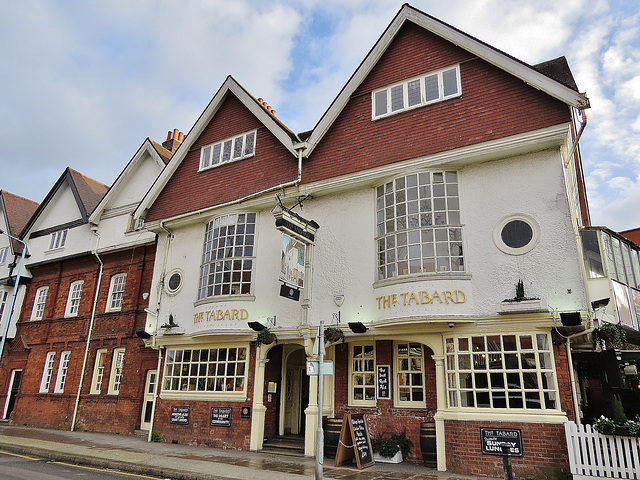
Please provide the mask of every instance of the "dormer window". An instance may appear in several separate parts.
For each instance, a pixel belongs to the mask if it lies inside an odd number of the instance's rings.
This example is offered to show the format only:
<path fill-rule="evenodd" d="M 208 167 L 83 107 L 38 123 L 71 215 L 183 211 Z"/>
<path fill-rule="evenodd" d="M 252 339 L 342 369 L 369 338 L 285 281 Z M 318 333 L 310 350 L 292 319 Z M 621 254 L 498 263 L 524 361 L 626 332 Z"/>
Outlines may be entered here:
<path fill-rule="evenodd" d="M 65 229 L 52 233 L 50 241 L 49 250 L 61 248 L 65 246 L 67 236 L 68 232 L 68 229 Z"/>
<path fill-rule="evenodd" d="M 458 65 L 440 70 L 431 72 L 373 91 L 372 96 L 372 118 L 377 119 L 404 111 L 456 97 L 461 95 L 460 69 Z"/>
<path fill-rule="evenodd" d="M 204 146 L 201 150 L 200 171 L 204 170 L 226 163 L 250 157 L 255 154 L 256 132 L 255 130 L 215 143 Z"/>

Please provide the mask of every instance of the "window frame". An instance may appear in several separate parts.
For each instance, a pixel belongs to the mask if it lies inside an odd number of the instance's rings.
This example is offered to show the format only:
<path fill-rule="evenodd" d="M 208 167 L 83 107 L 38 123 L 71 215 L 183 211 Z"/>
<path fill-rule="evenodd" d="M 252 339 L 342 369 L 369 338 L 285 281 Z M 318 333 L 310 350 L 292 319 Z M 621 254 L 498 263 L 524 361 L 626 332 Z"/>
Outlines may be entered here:
<path fill-rule="evenodd" d="M 5 290 L 5 289 L 0 287 L 0 323 L 2 322 L 7 301 L 9 294 L 9 290 Z"/>
<path fill-rule="evenodd" d="M 222 215 L 213 219 L 206 224 L 198 285 L 197 297 L 198 301 L 234 297 L 251 297 L 254 286 L 255 253 L 256 243 L 258 214 L 254 212 L 242 212 Z"/>
<path fill-rule="evenodd" d="M 561 406 L 552 340 L 550 334 L 532 331 L 501 333 L 484 333 L 464 335 L 446 335 L 444 339 L 445 355 L 445 392 L 447 400 L 447 408 L 460 411 L 486 412 L 499 411 L 518 413 L 529 413 L 540 414 L 560 412 Z M 491 348 L 494 337 L 500 337 L 500 349 Z M 528 407 L 527 403 L 536 404 L 533 393 L 537 393 L 537 398 L 540 408 Z M 537 388 L 527 388 L 527 381 L 531 382 L 534 374 Z M 533 358 L 536 367 L 523 367 L 523 360 L 529 363 Z M 473 405 L 463 405 L 463 395 L 467 395 L 467 403 L 472 397 Z M 511 406 L 510 402 L 517 403 L 519 393 L 522 403 L 521 407 Z M 488 404 L 480 403 L 478 393 L 488 399 Z M 507 363 L 515 360 L 519 367 L 513 368 Z M 526 347 L 526 337 L 531 338 L 531 348 Z M 555 402 L 555 407 L 547 407 L 548 402 Z M 501 404 L 504 397 L 504 406 L 495 405 L 496 400 Z M 480 346 L 480 337 L 484 348 L 474 348 Z M 553 386 L 549 387 L 549 380 L 553 381 Z M 541 342 L 547 348 L 540 348 Z M 541 367 L 541 362 L 548 366 Z M 495 362 L 501 362 L 499 367 Z M 507 345 L 505 338 L 509 339 Z M 515 344 L 515 349 L 510 347 Z"/>
<path fill-rule="evenodd" d="M 393 377 L 394 407 L 399 408 L 426 408 L 425 349 L 423 344 L 418 342 L 404 341 L 394 341 L 393 346 L 393 351 L 394 373 Z M 401 400 L 400 391 L 401 386 L 400 375 L 406 374 L 410 376 L 415 375 L 411 369 L 401 369 L 401 360 L 406 357 L 399 355 L 398 350 L 400 345 L 407 344 L 407 359 L 412 359 L 411 350 L 411 345 L 419 345 L 421 350 L 419 359 L 421 384 L 423 397 L 421 401 L 407 400 Z M 412 379 L 408 389 L 415 388 Z"/>
<path fill-rule="evenodd" d="M 105 312 L 110 312 L 121 311 L 124 301 L 124 294 L 126 286 L 127 273 L 118 273 L 111 277 L 109 290 L 106 305 Z M 116 299 L 118 304 L 115 306 L 113 305 Z M 125 279 L 121 283 L 120 279 Z"/>
<path fill-rule="evenodd" d="M 102 386 L 104 379 L 105 362 L 106 358 L 107 348 L 97 349 L 96 353 L 90 390 L 89 394 L 101 394 Z"/>
<path fill-rule="evenodd" d="M 74 317 L 78 316 L 84 281 L 85 280 L 79 280 L 71 283 L 69 289 L 67 301 L 65 309 L 65 317 Z"/>
<path fill-rule="evenodd" d="M 349 405 L 358 406 L 376 406 L 377 402 L 376 365 L 376 341 L 368 341 L 364 342 L 349 342 Z M 371 347 L 372 353 L 372 359 L 365 356 L 356 359 L 354 351 L 356 347 L 361 348 L 366 355 L 365 347 Z M 365 399 L 367 386 L 373 388 L 373 399 Z M 358 388 L 362 390 L 363 399 L 356 399 L 354 390 Z M 373 361 L 373 368 L 365 371 L 367 359 Z M 373 384 L 367 385 L 365 377 L 370 375 L 373 380 Z M 356 384 L 356 378 L 361 375 L 363 376 L 363 384 Z M 362 363 L 362 369 L 355 369 L 356 362 Z"/>
<path fill-rule="evenodd" d="M 0 265 L 2 265 L 6 263 L 7 255 L 8 257 L 9 247 L 7 246 L 3 247 L 0 247 Z"/>
<path fill-rule="evenodd" d="M 42 320 L 44 316 L 44 312 L 48 295 L 49 286 L 40 286 L 36 291 L 30 319 L 33 320 Z"/>
<path fill-rule="evenodd" d="M 52 233 L 50 238 L 50 242 L 48 250 L 50 251 L 64 248 L 68 235 L 69 229 L 63 229 Z"/>
<path fill-rule="evenodd" d="M 444 170 L 430 170 L 412 173 L 394 178 L 375 188 L 376 202 L 376 282 L 397 281 L 402 279 L 419 276 L 454 275 L 465 275 L 466 269 L 464 238 L 464 226 L 460 215 L 459 172 Z"/>
<path fill-rule="evenodd" d="M 255 156 L 257 137 L 257 128 L 231 137 L 226 138 L 220 141 L 205 145 L 201 148 L 198 172 L 204 171 L 226 164 Z M 242 141 L 240 154 L 236 155 L 236 150 L 240 140 Z M 227 143 L 229 146 L 229 158 L 225 159 L 226 149 Z M 246 139 L 251 138 L 251 146 L 250 151 L 247 149 L 248 143 Z M 217 154 L 217 159 L 214 164 L 214 156 L 216 151 L 216 147 L 219 147 Z"/>
<path fill-rule="evenodd" d="M 57 374 L 56 381 L 54 388 L 54 393 L 64 393 L 64 389 L 66 382 L 68 374 L 70 355 L 71 351 L 66 350 L 61 353 Z"/>
<path fill-rule="evenodd" d="M 56 352 L 54 351 L 50 351 L 45 358 L 45 362 L 39 390 L 39 393 L 49 393 L 50 386 L 54 368 Z"/>
<path fill-rule="evenodd" d="M 540 239 L 540 227 L 536 220 L 531 216 L 524 214 L 512 214 L 501 219 L 494 228 L 493 234 L 494 242 L 499 249 L 504 253 L 511 255 L 523 255 L 534 249 L 537 245 Z M 505 227 L 510 223 L 516 221 L 523 222 L 531 228 L 532 233 L 532 237 L 526 245 L 519 247 L 513 247 L 506 244 L 502 236 L 502 233 Z"/>
<path fill-rule="evenodd" d="M 125 347 L 114 348 L 112 355 L 108 390 L 106 395 L 119 395 L 122 381 L 124 367 Z"/>
<path fill-rule="evenodd" d="M 372 120 L 376 120 L 384 118 L 400 113 L 447 100 L 462 96 L 460 68 L 460 63 L 435 70 L 398 82 L 383 87 L 372 91 L 372 106 L 371 110 Z M 445 74 L 452 71 L 455 71 L 456 92 L 451 94 L 445 94 L 445 82 L 444 78 Z M 435 76 L 437 82 L 438 96 L 433 98 L 427 98 L 427 93 L 426 80 Z M 418 81 L 419 89 L 420 101 L 410 105 L 410 84 L 414 84 Z M 384 113 L 376 114 L 377 110 L 378 99 L 382 99 L 381 93 L 384 93 L 384 102 L 386 106 Z M 402 106 L 394 109 L 394 99 L 398 99 L 397 93 L 401 87 L 402 101 Z"/>
<path fill-rule="evenodd" d="M 226 399 L 237 400 L 246 398 L 248 393 L 250 349 L 250 345 L 243 343 L 220 345 L 204 345 L 200 348 L 168 348 L 165 355 L 161 389 L 162 396 L 166 398 L 181 398 L 187 396 L 192 398 L 217 400 Z M 234 364 L 233 371 L 229 371 L 230 363 Z M 230 358 L 230 351 L 234 351 L 234 359 Z M 198 355 L 197 360 L 193 360 L 195 351 Z M 232 386 L 228 391 L 229 381 L 233 381 Z M 223 350 L 226 358 L 220 358 Z M 202 352 L 207 352 L 205 361 Z M 212 354 L 217 357 L 212 360 Z M 240 390 L 237 382 L 241 384 Z M 189 354 L 185 356 L 187 350 Z"/>

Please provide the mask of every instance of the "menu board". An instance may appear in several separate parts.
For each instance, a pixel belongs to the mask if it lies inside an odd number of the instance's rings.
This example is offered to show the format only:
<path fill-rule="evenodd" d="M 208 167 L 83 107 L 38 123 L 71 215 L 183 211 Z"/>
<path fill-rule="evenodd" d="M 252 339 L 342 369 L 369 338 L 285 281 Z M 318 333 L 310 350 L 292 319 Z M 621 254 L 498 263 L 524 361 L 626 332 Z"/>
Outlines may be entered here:
<path fill-rule="evenodd" d="M 170 424 L 189 425 L 190 410 L 190 406 L 172 406 L 171 409 Z"/>
<path fill-rule="evenodd" d="M 379 365 L 376 367 L 377 373 L 377 399 L 390 399 L 390 365 Z"/>
<path fill-rule="evenodd" d="M 372 449 L 367 427 L 366 421 L 363 414 L 354 415 L 350 415 L 350 425 L 353 437 L 353 442 L 355 446 L 355 451 L 358 468 L 362 468 L 374 464 Z"/>
<path fill-rule="evenodd" d="M 232 408 L 228 407 L 211 407 L 211 417 L 210 426 L 217 426 L 230 427 L 232 419 Z"/>

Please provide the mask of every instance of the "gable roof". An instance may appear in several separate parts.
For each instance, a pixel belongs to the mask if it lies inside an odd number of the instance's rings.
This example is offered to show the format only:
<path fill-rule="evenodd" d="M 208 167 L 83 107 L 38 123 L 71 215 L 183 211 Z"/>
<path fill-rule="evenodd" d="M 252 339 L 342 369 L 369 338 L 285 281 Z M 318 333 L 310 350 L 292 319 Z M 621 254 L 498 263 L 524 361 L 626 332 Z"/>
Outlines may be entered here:
<path fill-rule="evenodd" d="M 172 153 L 161 145 L 147 137 L 138 150 L 126 166 L 121 172 L 108 191 L 101 199 L 99 203 L 89 217 L 89 221 L 93 223 L 97 223 L 110 200 L 116 196 L 119 186 L 126 178 L 134 173 L 146 152 L 162 169 L 169 163 Z"/>
<path fill-rule="evenodd" d="M 458 29 L 405 3 L 398 13 L 323 115 L 306 140 L 309 144 L 304 156 L 309 156 L 346 105 L 354 92 L 375 66 L 406 22 L 411 22 L 467 51 L 514 76 L 532 86 L 569 105 L 579 108 L 589 108 L 588 98 L 572 87 L 575 83 L 559 81 L 551 72 L 556 73 L 564 69 L 556 62 L 546 66 L 533 67 L 465 33 Z"/>
<path fill-rule="evenodd" d="M 280 120 L 260 102 L 235 80 L 232 76 L 228 76 L 191 129 L 187 134 L 166 167 L 156 180 L 141 202 L 135 213 L 135 217 L 140 217 L 142 213 L 150 207 L 160 194 L 162 190 L 190 150 L 192 146 L 210 122 L 229 95 L 235 95 L 238 99 L 282 144 L 293 156 L 297 156 L 296 146 L 299 142 L 298 136 L 293 132 Z"/>
<path fill-rule="evenodd" d="M 108 190 L 107 186 L 68 167 L 67 167 L 43 200 L 40 204 L 27 224 L 22 231 L 21 236 L 24 236 L 31 228 L 47 206 L 50 204 L 55 195 L 65 183 L 68 185 L 72 192 L 80 213 L 83 223 L 87 223 L 89 215 L 98 204 Z"/>
<path fill-rule="evenodd" d="M 0 190 L 0 208 L 5 218 L 5 223 L 9 234 L 15 237 L 19 236 L 23 229 L 37 209 L 38 203 L 30 200 L 10 193 L 6 191 Z M 12 247 L 14 253 L 22 253 L 22 244 L 15 240 L 11 239 Z"/>

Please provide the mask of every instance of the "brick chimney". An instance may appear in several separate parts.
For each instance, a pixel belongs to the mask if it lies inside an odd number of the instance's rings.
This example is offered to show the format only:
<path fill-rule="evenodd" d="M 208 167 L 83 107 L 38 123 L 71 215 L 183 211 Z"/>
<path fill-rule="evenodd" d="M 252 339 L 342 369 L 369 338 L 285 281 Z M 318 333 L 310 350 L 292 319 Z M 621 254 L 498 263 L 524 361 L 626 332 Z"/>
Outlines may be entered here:
<path fill-rule="evenodd" d="M 171 152 L 175 152 L 183 140 L 185 135 L 177 129 L 172 130 L 168 132 L 167 140 L 161 144 L 162 146 Z"/>

